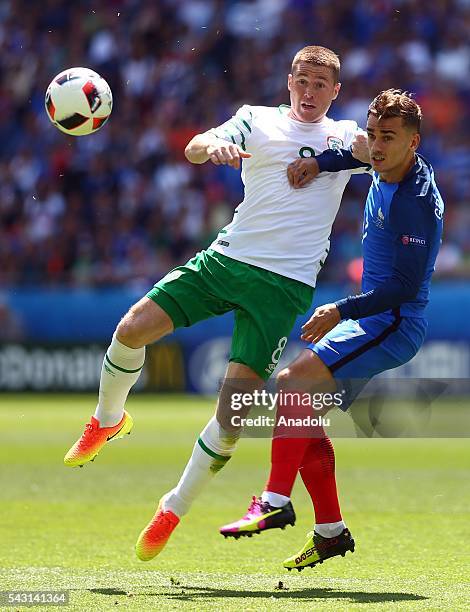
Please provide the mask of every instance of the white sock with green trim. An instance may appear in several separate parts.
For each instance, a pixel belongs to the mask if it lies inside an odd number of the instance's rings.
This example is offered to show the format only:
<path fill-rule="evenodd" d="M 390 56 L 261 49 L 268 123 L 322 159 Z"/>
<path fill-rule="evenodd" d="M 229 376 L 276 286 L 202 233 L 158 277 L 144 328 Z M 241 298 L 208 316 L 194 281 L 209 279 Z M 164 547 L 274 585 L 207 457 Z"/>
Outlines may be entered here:
<path fill-rule="evenodd" d="M 192 503 L 199 495 L 206 485 L 225 464 L 230 458 L 235 448 L 238 438 L 231 435 L 222 428 L 214 416 L 208 423 L 194 446 L 193 451 L 177 486 L 166 495 L 163 502 L 164 511 L 170 510 L 180 518 L 188 512 Z"/>
<path fill-rule="evenodd" d="M 110 345 L 104 358 L 101 373 L 98 404 L 94 416 L 100 423 L 100 427 L 110 427 L 116 425 L 122 418 L 126 399 L 131 388 L 138 381 L 145 359 L 145 347 L 136 349 L 130 348 L 121 343 L 114 334 Z"/>

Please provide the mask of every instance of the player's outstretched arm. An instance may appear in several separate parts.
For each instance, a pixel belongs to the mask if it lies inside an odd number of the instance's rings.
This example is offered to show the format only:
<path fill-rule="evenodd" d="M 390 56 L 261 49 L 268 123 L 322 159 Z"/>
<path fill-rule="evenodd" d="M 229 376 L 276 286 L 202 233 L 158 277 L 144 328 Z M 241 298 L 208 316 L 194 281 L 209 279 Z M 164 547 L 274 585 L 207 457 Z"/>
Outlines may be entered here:
<path fill-rule="evenodd" d="M 220 139 L 211 133 L 207 132 L 205 133 L 196 135 L 188 144 L 185 149 L 185 156 L 191 163 L 198 164 L 202 164 L 209 160 L 216 165 L 228 165 L 236 169 L 240 168 L 240 160 L 243 158 L 250 158 L 251 154 L 244 151 L 237 145 Z"/>
<path fill-rule="evenodd" d="M 361 168 L 364 172 L 370 170 L 369 156 L 367 143 L 359 134 L 354 142 L 352 150 L 346 149 L 330 149 L 326 150 L 314 157 L 296 159 L 287 167 L 287 174 L 290 185 L 295 189 L 303 187 L 312 181 L 320 172 L 337 172 L 345 170 L 353 170 Z"/>

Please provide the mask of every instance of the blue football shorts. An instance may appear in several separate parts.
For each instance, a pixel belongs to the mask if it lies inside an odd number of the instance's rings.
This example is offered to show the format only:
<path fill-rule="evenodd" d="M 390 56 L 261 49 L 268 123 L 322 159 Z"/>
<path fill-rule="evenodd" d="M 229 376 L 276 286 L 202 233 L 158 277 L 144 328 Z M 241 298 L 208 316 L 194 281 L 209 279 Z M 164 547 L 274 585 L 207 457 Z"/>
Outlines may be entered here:
<path fill-rule="evenodd" d="M 338 387 L 345 390 L 346 394 L 341 408 L 345 411 L 372 377 L 384 371 L 395 368 L 411 360 L 419 350 L 425 338 L 427 323 L 425 319 L 414 317 L 401 317 L 398 308 L 389 313 L 383 313 L 357 320 L 345 320 L 341 322 L 318 342 L 307 347 L 319 356 L 338 382 Z"/>

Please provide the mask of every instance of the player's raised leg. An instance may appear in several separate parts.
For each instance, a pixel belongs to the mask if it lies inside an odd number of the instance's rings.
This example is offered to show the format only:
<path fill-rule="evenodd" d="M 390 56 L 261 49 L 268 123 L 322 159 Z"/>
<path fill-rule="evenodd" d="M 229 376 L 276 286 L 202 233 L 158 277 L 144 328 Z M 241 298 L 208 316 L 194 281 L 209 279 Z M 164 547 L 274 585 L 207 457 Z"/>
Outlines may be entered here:
<path fill-rule="evenodd" d="M 297 315 L 307 310 L 311 302 L 313 289 L 305 284 L 284 278 L 256 267 L 240 263 L 213 253 L 208 264 L 214 267 L 208 280 L 214 288 L 211 293 L 217 291 L 230 292 L 230 303 L 241 303 L 235 310 L 235 325 L 230 355 L 230 361 L 219 396 L 216 412 L 196 441 L 191 457 L 177 486 L 163 497 L 161 519 L 154 518 L 138 539 L 136 550 L 139 557 L 146 560 L 159 553 L 162 547 L 161 529 L 169 536 L 170 531 L 165 523 L 165 513 L 170 512 L 179 519 L 185 515 L 196 498 L 213 477 L 226 463 L 232 454 L 241 432 L 242 420 L 250 410 L 250 401 L 237 405 L 241 396 L 254 398 L 254 392 L 259 391 L 270 376 L 280 358 Z M 190 301 L 194 302 L 193 296 L 198 287 L 192 290 Z M 224 306 L 226 301 L 217 300 Z"/>
<path fill-rule="evenodd" d="M 224 466 L 232 455 L 242 429 L 233 425 L 230 418 L 231 410 L 231 398 L 233 393 L 250 393 L 263 386 L 263 381 L 252 369 L 243 364 L 232 362 L 228 366 L 225 379 L 219 395 L 216 412 L 201 433 L 194 446 L 192 454 L 176 487 L 161 499 L 155 515 L 139 536 L 136 545 L 136 554 L 141 560 L 148 561 L 160 553 L 180 519 L 188 512 L 193 502 L 212 479 Z M 238 413 L 242 418 L 249 410 L 248 406 Z"/>
<path fill-rule="evenodd" d="M 144 297 L 130 309 L 120 322 L 113 336 L 112 341 L 104 357 L 101 374 L 98 404 L 94 415 L 86 426 L 83 434 L 65 455 L 64 462 L 68 467 L 81 466 L 85 463 L 94 459 L 106 442 L 118 439 L 131 431 L 133 424 L 132 418 L 124 409 L 125 402 L 132 386 L 137 382 L 145 360 L 145 346 L 169 333 L 173 330 L 172 320 L 162 308 L 148 297 Z"/>

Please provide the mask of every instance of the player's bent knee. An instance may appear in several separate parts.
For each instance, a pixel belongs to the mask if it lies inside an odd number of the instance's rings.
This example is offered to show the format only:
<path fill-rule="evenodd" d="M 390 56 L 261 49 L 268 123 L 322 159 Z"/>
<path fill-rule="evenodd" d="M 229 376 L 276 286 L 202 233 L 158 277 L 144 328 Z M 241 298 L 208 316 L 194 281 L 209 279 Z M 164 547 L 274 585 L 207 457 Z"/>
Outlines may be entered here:
<path fill-rule="evenodd" d="M 308 388 L 313 381 L 314 376 L 314 372 L 306 372 L 304 367 L 298 367 L 297 360 L 280 371 L 276 378 L 276 383 L 279 390 L 284 390 L 298 388 Z"/>
<path fill-rule="evenodd" d="M 139 348 L 142 346 L 139 342 L 134 328 L 133 323 L 129 316 L 128 312 L 119 323 L 116 329 L 116 336 L 119 341 L 126 346 L 133 348 Z"/>
<path fill-rule="evenodd" d="M 117 326 L 116 333 L 118 340 L 128 347 L 135 348 L 139 348 L 156 341 L 169 333 L 173 332 L 173 324 L 167 313 L 158 305 L 147 297 L 144 298 L 132 306 Z"/>
<path fill-rule="evenodd" d="M 325 385 L 332 388 L 336 386 L 333 375 L 330 370 L 316 354 L 310 350 L 306 349 L 298 356 L 296 360 L 280 371 L 276 379 L 277 385 L 279 389 L 311 389 L 318 385 Z"/>

